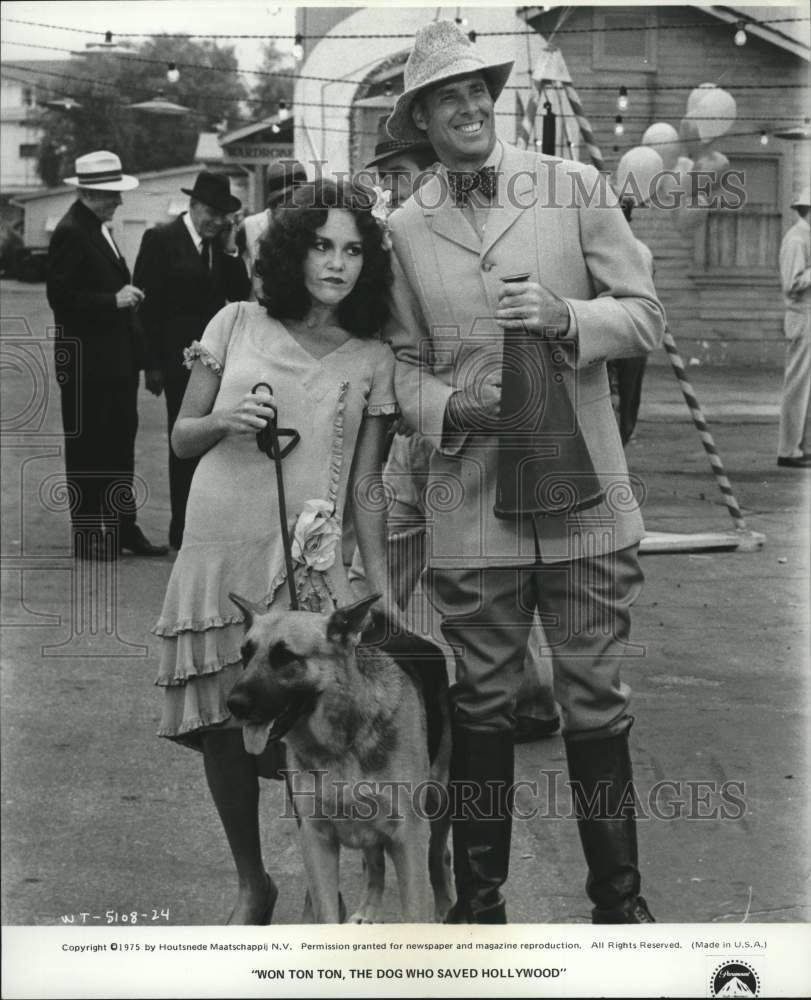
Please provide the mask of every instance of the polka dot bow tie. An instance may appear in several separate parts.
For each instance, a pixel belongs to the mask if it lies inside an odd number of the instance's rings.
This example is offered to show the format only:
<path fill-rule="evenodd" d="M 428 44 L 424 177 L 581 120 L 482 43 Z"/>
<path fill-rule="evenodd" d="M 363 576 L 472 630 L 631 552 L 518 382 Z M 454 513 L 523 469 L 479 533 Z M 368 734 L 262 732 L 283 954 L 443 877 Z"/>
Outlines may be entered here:
<path fill-rule="evenodd" d="M 463 207 L 469 203 L 469 196 L 472 191 L 479 190 L 484 198 L 492 200 L 496 192 L 496 185 L 497 179 L 495 167 L 489 166 L 474 172 L 448 171 L 448 179 L 450 192 L 457 207 Z"/>

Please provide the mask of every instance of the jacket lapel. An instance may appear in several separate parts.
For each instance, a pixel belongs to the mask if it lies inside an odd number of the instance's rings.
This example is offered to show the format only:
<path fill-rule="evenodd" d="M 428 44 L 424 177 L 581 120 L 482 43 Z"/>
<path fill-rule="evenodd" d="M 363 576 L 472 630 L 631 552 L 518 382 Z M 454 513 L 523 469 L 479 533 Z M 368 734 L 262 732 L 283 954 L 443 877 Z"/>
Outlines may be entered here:
<path fill-rule="evenodd" d="M 481 247 L 481 242 L 461 210 L 454 205 L 448 189 L 447 177 L 443 167 L 438 170 L 435 178 L 426 185 L 427 190 L 419 195 L 427 225 L 438 235 L 478 255 Z"/>
<path fill-rule="evenodd" d="M 482 259 L 493 246 L 510 228 L 526 209 L 532 207 L 533 203 L 531 193 L 536 186 L 536 178 L 537 164 L 534 157 L 528 157 L 514 147 L 504 143 L 502 160 L 499 168 L 498 189 L 495 203 L 488 213 L 487 224 L 480 250 Z"/>
<path fill-rule="evenodd" d="M 86 233 L 92 244 L 108 263 L 124 275 L 127 283 L 130 279 L 130 273 L 123 256 L 117 255 L 101 230 L 102 223 L 97 216 L 79 201 L 74 203 L 75 217 Z"/>

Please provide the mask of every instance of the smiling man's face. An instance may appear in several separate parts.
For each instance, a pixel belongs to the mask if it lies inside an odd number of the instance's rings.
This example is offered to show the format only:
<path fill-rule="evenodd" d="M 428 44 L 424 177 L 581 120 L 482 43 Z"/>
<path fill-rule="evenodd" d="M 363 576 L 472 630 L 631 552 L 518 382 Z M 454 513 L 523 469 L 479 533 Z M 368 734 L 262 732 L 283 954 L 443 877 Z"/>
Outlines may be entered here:
<path fill-rule="evenodd" d="M 412 109 L 413 121 L 419 129 L 425 132 L 441 162 L 451 170 L 475 170 L 484 163 L 495 145 L 494 105 L 484 75 L 478 72 L 439 83 L 420 94 Z"/>

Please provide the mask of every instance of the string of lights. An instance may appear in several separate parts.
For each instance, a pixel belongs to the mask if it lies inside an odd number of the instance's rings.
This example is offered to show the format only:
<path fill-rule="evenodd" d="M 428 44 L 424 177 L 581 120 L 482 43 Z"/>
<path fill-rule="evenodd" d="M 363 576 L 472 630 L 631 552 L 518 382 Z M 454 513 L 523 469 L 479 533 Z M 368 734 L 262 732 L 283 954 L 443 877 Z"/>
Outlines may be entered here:
<path fill-rule="evenodd" d="M 169 65 L 177 69 L 199 70 L 203 69 L 214 72 L 256 76 L 270 78 L 274 77 L 300 79 L 316 82 L 350 84 L 370 88 L 376 85 L 374 81 L 349 79 L 301 74 L 293 70 L 246 70 L 238 68 L 220 67 L 197 63 L 174 62 Z M 740 84 L 728 83 L 726 87 L 738 90 L 779 90 L 810 89 L 808 83 L 775 84 Z M 658 85 L 636 89 L 634 93 L 649 95 L 664 91 L 689 91 L 695 87 L 695 82 Z M 114 57 L 159 66 L 165 69 L 167 65 L 166 60 L 144 57 L 133 53 Z M 4 43 L 27 48 L 41 48 L 53 51 L 72 53 L 72 49 L 5 40 Z M 618 87 L 610 85 L 578 85 L 578 91 L 587 92 L 616 92 Z M 509 84 L 503 90 L 526 91 L 526 85 Z M 45 70 L 36 70 L 43 75 L 56 75 Z"/>
<path fill-rule="evenodd" d="M 414 33 L 337 33 L 317 34 L 299 33 L 293 34 L 239 33 L 217 34 L 173 33 L 113 32 L 117 38 L 195 38 L 207 40 L 257 40 L 301 42 L 305 41 L 348 40 L 412 39 Z M 560 28 L 555 35 L 580 34 L 595 34 L 642 31 L 650 30 L 647 25 L 605 26 L 595 27 Z M 749 27 L 767 27 L 772 25 L 809 22 L 810 17 L 789 17 L 758 20 L 744 17 L 736 23 L 737 33 Z M 51 24 L 8 17 L 2 17 L 0 22 L 16 23 L 29 26 L 87 34 L 106 34 L 102 32 L 92 32 L 72 26 Z M 656 30 L 674 30 L 709 27 L 728 30 L 728 22 L 703 20 L 679 23 L 658 25 Z M 477 38 L 492 37 L 510 37 L 537 36 L 537 32 L 531 29 L 523 30 L 476 32 Z"/>

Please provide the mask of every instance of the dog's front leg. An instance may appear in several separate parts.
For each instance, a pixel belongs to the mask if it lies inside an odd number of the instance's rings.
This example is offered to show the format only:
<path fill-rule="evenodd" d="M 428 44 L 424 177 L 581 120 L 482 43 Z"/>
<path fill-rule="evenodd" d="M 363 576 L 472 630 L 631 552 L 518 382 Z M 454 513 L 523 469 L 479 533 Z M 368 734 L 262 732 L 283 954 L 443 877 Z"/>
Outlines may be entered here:
<path fill-rule="evenodd" d="M 360 905 L 357 910 L 349 919 L 349 923 L 379 923 L 382 911 L 382 901 L 385 884 L 385 857 L 383 848 L 379 845 L 375 845 L 364 850 L 364 890 Z"/>
<path fill-rule="evenodd" d="M 428 873 L 429 830 L 427 819 L 419 817 L 412 813 L 407 813 L 401 826 L 391 841 L 389 850 L 397 876 L 404 923 L 423 923 L 432 922 L 433 918 Z"/>
<path fill-rule="evenodd" d="M 329 823 L 306 818 L 302 818 L 299 832 L 305 870 L 315 923 L 341 923 L 341 918 L 339 899 L 339 843 Z"/>

